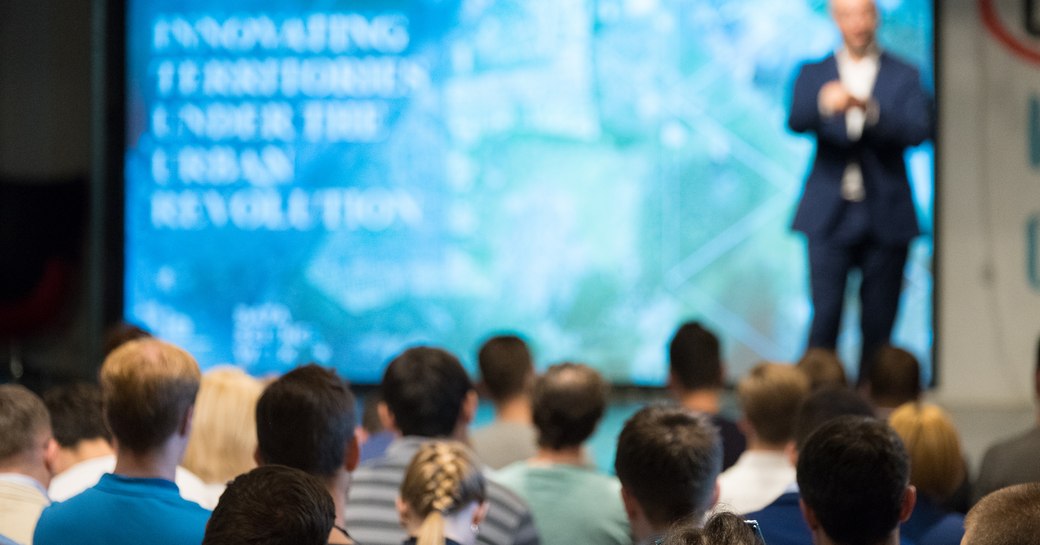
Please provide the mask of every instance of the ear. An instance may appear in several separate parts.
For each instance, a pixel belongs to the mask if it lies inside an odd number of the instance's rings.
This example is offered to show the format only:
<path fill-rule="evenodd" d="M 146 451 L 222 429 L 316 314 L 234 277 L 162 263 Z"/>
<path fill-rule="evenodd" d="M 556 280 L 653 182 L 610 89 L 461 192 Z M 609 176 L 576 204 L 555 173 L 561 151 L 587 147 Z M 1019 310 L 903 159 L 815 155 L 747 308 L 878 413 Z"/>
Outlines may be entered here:
<path fill-rule="evenodd" d="M 402 528 L 408 529 L 409 526 L 410 510 L 408 506 L 398 494 L 395 500 L 395 506 L 397 514 L 398 514 L 399 522 Z"/>
<path fill-rule="evenodd" d="M 44 448 L 43 461 L 45 467 L 48 473 L 52 476 L 57 473 L 57 467 L 60 449 L 59 443 L 52 437 L 48 439 L 48 440 Z"/>
<path fill-rule="evenodd" d="M 754 431 L 752 427 L 746 418 L 747 417 L 741 417 L 736 423 L 738 430 L 746 437 L 750 438 Z"/>
<path fill-rule="evenodd" d="M 912 485 L 908 485 L 904 493 L 900 509 L 900 522 L 905 522 L 909 519 L 916 504 L 916 500 L 917 494 L 916 487 Z"/>
<path fill-rule="evenodd" d="M 799 452 L 797 451 L 795 442 L 793 440 L 786 443 L 784 449 L 784 453 L 793 468 L 797 466 Z"/>
<path fill-rule="evenodd" d="M 181 419 L 179 426 L 178 431 L 182 436 L 186 437 L 190 436 L 193 422 L 194 408 L 194 404 L 193 404 L 188 406 L 188 407 Z"/>
<path fill-rule="evenodd" d="M 620 492 L 623 504 L 627 517 L 630 521 L 637 520 L 641 513 L 641 508 L 632 494 L 622 485 Z"/>
<path fill-rule="evenodd" d="M 804 500 L 800 498 L 799 501 L 799 506 L 804 519 L 811 530 L 815 532 L 820 528 L 819 522 L 813 510 L 805 504 Z"/>
<path fill-rule="evenodd" d="M 489 504 L 487 501 L 483 501 L 478 507 L 475 511 L 472 520 L 472 524 L 478 526 L 483 522 L 486 516 L 489 509 Z"/>
<path fill-rule="evenodd" d="M 475 390 L 471 389 L 467 393 L 460 412 L 460 417 L 461 423 L 465 428 L 474 420 L 479 403 L 479 396 Z"/>
<path fill-rule="evenodd" d="M 720 486 L 717 479 L 716 479 L 710 504 L 709 504 L 705 510 L 706 512 L 711 510 L 718 502 L 720 495 Z"/>
<path fill-rule="evenodd" d="M 343 466 L 347 472 L 353 472 L 358 466 L 360 459 L 360 444 L 356 432 L 349 439 L 345 451 Z"/>
<path fill-rule="evenodd" d="M 387 404 L 381 400 L 377 405 L 377 413 L 381 424 L 384 429 L 399 432 L 399 429 L 397 428 L 395 419 Z"/>
<path fill-rule="evenodd" d="M 257 466 L 261 466 L 266 465 L 262 457 L 261 452 L 259 446 L 254 449 L 253 458 Z"/>

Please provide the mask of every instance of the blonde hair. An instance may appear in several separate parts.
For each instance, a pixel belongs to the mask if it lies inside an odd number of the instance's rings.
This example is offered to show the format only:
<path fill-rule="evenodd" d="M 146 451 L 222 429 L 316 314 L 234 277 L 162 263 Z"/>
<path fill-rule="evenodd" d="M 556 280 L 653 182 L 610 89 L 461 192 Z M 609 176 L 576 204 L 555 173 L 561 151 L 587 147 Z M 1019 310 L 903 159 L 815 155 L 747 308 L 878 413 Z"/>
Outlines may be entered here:
<path fill-rule="evenodd" d="M 253 456 L 257 446 L 256 417 L 256 404 L 263 390 L 263 384 L 240 369 L 228 366 L 214 367 L 203 375 L 196 401 L 192 432 L 182 462 L 183 466 L 208 483 L 224 483 L 256 467 Z"/>
<path fill-rule="evenodd" d="M 126 342 L 106 357 L 99 374 L 104 416 L 118 444 L 132 452 L 146 452 L 160 446 L 177 431 L 182 419 L 193 404 L 199 387 L 201 374 L 196 361 L 188 352 L 172 344 L 153 338 L 144 338 Z"/>
<path fill-rule="evenodd" d="M 935 405 L 910 402 L 898 407 L 889 417 L 889 424 L 903 440 L 910 458 L 911 466 L 910 482 L 923 494 L 935 500 L 942 500 L 948 497 L 954 492 L 964 479 L 964 463 L 957 430 L 945 411 Z"/>
<path fill-rule="evenodd" d="M 422 519 L 417 538 L 417 545 L 443 545 L 445 541 L 445 516 L 453 514 L 474 502 L 480 503 L 485 500 L 485 480 L 466 447 L 460 443 L 451 441 L 434 441 L 423 444 L 412 460 L 405 474 L 400 490 L 401 499 L 416 516 Z"/>
<path fill-rule="evenodd" d="M 794 416 L 802 402 L 810 393 L 809 380 L 805 374 L 792 365 L 778 363 L 764 362 L 754 366 L 738 384 L 737 391 L 744 415 L 756 434 L 762 441 L 772 444 L 780 444 L 789 441 L 793 434 Z"/>

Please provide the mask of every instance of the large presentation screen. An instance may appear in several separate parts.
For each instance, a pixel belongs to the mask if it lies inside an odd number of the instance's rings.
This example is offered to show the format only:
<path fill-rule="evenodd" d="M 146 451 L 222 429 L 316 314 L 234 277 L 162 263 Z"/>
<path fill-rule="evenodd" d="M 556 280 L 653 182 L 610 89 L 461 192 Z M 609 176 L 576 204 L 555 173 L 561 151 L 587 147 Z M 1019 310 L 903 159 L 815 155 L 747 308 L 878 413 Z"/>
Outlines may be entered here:
<path fill-rule="evenodd" d="M 405 347 L 425 342 L 452 349 L 472 370 L 479 342 L 496 331 L 519 332 L 531 341 L 540 365 L 566 360 L 588 361 L 617 383 L 648 385 L 664 383 L 668 338 L 682 321 L 696 317 L 720 334 L 733 377 L 759 359 L 794 360 L 804 351 L 810 315 L 805 240 L 788 229 L 812 152 L 812 139 L 790 133 L 784 122 L 792 83 L 800 62 L 825 56 L 841 42 L 823 0 L 127 0 L 125 317 L 192 351 L 204 367 L 230 362 L 260 376 L 312 360 L 335 367 L 354 382 L 377 382 L 389 358 Z M 930 362 L 933 151 L 928 143 L 907 153 L 923 235 L 913 245 L 895 341 Z M 933 77 L 932 0 L 881 0 L 880 45 L 917 65 L 930 88 Z M 852 366 L 859 354 L 855 306 L 846 319 L 840 349 Z"/>

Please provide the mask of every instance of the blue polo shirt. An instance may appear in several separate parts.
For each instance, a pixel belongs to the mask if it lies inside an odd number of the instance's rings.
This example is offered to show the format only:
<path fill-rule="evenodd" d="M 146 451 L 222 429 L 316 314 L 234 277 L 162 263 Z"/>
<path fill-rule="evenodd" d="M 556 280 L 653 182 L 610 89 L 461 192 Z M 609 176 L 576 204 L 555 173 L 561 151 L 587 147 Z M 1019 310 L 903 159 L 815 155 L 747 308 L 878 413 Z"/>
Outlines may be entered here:
<path fill-rule="evenodd" d="M 152 545 L 189 545 L 201 543 L 210 512 L 197 504 L 181 498 L 176 484 L 168 480 L 153 478 L 132 478 L 106 473 L 95 486 L 66 501 L 52 504 L 43 511 L 37 524 L 33 541 L 34 545 L 138 545 L 145 543 Z"/>

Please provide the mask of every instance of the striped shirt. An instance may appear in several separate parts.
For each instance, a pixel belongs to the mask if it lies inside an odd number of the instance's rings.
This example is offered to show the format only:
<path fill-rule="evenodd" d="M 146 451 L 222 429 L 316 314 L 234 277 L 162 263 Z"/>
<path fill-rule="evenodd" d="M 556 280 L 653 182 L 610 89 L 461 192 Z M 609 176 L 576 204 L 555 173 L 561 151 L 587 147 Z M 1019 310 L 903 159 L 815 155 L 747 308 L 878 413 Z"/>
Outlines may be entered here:
<path fill-rule="evenodd" d="M 357 542 L 366 545 L 400 545 L 407 537 L 400 523 L 395 503 L 404 474 L 412 458 L 422 444 L 432 438 L 410 436 L 397 439 L 390 445 L 383 457 L 371 460 L 359 467 L 353 474 L 345 516 L 346 525 Z M 529 509 L 518 496 L 491 480 L 487 480 L 487 500 L 490 507 L 477 536 L 479 545 L 538 545 L 539 541 Z"/>

